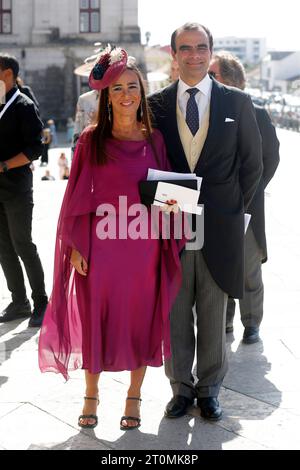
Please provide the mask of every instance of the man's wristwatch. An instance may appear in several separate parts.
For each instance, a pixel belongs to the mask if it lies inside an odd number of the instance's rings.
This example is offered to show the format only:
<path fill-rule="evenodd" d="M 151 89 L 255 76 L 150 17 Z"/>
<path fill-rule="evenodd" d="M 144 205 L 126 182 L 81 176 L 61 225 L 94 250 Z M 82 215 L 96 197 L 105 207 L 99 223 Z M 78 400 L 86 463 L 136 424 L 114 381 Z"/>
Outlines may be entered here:
<path fill-rule="evenodd" d="M 6 173 L 9 169 L 7 163 L 4 161 L 0 161 L 0 167 L 3 173 Z"/>

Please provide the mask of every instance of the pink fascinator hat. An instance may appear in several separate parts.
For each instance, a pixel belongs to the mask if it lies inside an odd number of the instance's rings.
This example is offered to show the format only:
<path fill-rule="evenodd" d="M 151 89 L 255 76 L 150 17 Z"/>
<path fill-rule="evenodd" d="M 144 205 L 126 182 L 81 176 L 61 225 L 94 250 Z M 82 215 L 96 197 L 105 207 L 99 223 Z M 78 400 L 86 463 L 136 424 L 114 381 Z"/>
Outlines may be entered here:
<path fill-rule="evenodd" d="M 97 90 L 101 90 L 108 87 L 112 83 L 121 75 L 126 68 L 127 64 L 128 57 L 127 53 L 124 49 L 118 48 L 113 48 L 109 45 L 101 52 L 90 74 L 89 79 L 89 84 L 90 88 Z"/>

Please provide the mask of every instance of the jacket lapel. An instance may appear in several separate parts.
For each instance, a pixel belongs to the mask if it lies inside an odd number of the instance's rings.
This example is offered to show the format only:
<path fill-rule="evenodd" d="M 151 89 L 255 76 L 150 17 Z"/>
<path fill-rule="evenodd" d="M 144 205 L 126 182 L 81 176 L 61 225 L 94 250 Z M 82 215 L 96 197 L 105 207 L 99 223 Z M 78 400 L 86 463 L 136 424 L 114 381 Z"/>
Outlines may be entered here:
<path fill-rule="evenodd" d="M 207 136 L 201 153 L 197 164 L 194 172 L 201 172 L 206 161 L 212 151 L 214 146 L 218 143 L 218 137 L 224 125 L 226 110 L 225 112 L 224 92 L 224 88 L 219 86 L 219 84 L 212 78 L 213 82 L 211 94 L 209 126 Z"/>

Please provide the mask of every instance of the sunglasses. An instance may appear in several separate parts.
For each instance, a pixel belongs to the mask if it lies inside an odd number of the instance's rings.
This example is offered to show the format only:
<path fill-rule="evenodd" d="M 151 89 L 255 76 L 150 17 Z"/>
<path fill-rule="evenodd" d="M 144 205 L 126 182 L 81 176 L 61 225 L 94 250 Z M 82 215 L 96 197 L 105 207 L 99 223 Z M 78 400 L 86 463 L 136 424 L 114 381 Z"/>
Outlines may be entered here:
<path fill-rule="evenodd" d="M 221 74 L 218 74 L 218 73 L 211 71 L 208 72 L 211 77 L 215 78 Z"/>

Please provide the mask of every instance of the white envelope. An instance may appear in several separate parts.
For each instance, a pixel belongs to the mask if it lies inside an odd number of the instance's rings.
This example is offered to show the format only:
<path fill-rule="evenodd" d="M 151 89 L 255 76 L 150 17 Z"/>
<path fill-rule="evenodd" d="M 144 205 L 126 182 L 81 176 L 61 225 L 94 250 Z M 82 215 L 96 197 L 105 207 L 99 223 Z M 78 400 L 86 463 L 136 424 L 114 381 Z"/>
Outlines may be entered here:
<path fill-rule="evenodd" d="M 202 207 L 198 207 L 198 202 L 200 191 L 184 187 L 174 184 L 162 182 L 158 182 L 157 188 L 153 204 L 157 206 L 164 206 L 167 200 L 177 200 L 178 206 L 183 212 L 187 212 L 201 215 L 202 211 Z"/>
<path fill-rule="evenodd" d="M 200 190 L 202 181 L 202 177 L 198 177 L 195 173 L 181 173 L 165 171 L 158 170 L 150 168 L 148 171 L 147 180 L 149 181 L 166 180 L 192 180 L 196 179 L 197 181 L 197 188 L 199 192 Z"/>

